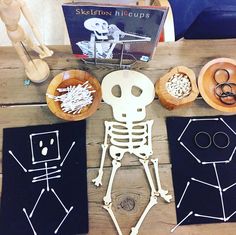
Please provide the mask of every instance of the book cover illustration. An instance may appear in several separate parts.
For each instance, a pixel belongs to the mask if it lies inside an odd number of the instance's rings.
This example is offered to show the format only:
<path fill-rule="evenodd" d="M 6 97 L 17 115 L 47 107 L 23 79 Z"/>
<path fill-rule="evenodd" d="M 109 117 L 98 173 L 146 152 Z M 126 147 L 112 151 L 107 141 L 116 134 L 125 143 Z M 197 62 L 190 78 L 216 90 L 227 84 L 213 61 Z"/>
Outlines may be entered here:
<path fill-rule="evenodd" d="M 167 8 L 150 7 L 130 6 L 100 5 L 77 3 L 69 4 L 63 4 L 63 10 L 71 43 L 73 54 L 80 58 L 94 58 L 107 59 L 120 58 L 122 49 L 124 53 L 124 58 L 129 59 L 133 57 L 138 60 L 145 61 L 150 61 L 161 33 L 167 12 Z"/>

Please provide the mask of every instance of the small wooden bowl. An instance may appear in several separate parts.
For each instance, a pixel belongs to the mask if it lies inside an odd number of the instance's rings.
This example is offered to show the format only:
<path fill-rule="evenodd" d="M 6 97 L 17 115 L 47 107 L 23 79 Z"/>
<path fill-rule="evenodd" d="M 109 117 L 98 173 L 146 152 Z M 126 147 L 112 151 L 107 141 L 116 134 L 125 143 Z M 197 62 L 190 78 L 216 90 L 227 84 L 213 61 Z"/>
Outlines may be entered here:
<path fill-rule="evenodd" d="M 234 104 L 229 105 L 222 103 L 215 93 L 215 88 L 217 84 L 214 78 L 214 75 L 218 69 L 228 70 L 230 77 L 228 81 L 229 82 L 236 83 L 236 61 L 232 59 L 226 58 L 218 58 L 208 62 L 201 70 L 198 79 L 198 85 L 200 93 L 204 100 L 212 107 L 220 111 L 227 112 L 235 112 L 236 110 L 236 103 Z"/>
<path fill-rule="evenodd" d="M 96 111 L 100 104 L 102 96 L 100 84 L 97 79 L 90 74 L 84 71 L 80 70 L 70 70 L 59 74 L 53 78 L 53 79 L 49 85 L 47 91 L 46 99 L 49 109 L 58 117 L 65 120 L 72 121 L 76 121 L 84 119 L 90 116 Z M 54 101 L 54 99 L 49 97 L 51 96 L 49 95 L 54 96 L 60 95 L 56 88 L 65 88 L 70 86 L 77 86 L 77 85 L 85 83 L 87 80 L 92 87 L 91 90 L 95 90 L 97 91 L 93 93 L 93 104 L 89 105 L 82 109 L 82 111 L 78 114 L 70 114 L 63 111 L 62 110 L 60 105 L 62 103 L 58 101 Z"/>
<path fill-rule="evenodd" d="M 170 110 L 182 106 L 191 102 L 195 100 L 197 97 L 199 93 L 196 82 L 196 78 L 194 72 L 190 69 L 184 66 L 177 66 L 158 80 L 157 81 L 155 85 L 155 90 L 156 94 L 158 97 L 161 104 L 166 108 Z M 191 85 L 191 91 L 189 95 L 185 97 L 181 98 L 177 98 L 173 96 L 168 92 L 166 88 L 166 84 L 169 80 L 174 74 L 182 74 L 187 75 L 190 81 Z"/>

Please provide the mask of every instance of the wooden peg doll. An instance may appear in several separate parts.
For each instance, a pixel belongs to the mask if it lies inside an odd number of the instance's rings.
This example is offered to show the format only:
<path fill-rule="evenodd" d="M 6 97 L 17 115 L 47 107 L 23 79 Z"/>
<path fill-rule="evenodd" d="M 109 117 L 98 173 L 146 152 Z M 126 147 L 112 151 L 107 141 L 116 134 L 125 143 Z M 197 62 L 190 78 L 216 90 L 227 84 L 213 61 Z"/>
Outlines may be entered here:
<path fill-rule="evenodd" d="M 46 62 L 41 59 L 52 55 L 53 51 L 49 50 L 43 43 L 39 32 L 37 29 L 30 12 L 24 0 L 0 0 L 0 18 L 5 24 L 8 36 L 12 43 L 17 53 L 24 65 L 26 74 L 31 81 L 38 83 L 45 81 L 48 77 L 50 72 L 49 68 Z M 20 16 L 23 15 L 31 28 L 35 38 L 39 44 L 38 46 L 32 41 L 19 24 Z M 29 55 L 25 47 L 25 46 L 32 49 L 39 54 L 40 59 L 37 59 L 32 60 Z"/>

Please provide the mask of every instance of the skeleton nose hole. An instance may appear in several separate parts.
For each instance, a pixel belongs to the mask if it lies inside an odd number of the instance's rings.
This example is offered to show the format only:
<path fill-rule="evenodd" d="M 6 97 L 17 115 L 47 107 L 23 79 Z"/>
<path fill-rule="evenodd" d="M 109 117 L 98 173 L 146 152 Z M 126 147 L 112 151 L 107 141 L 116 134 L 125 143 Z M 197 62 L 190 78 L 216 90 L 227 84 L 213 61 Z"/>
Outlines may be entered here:
<path fill-rule="evenodd" d="M 143 90 L 136 86 L 132 86 L 131 91 L 132 95 L 137 97 L 141 96 L 141 95 L 143 91 Z"/>
<path fill-rule="evenodd" d="M 115 85 L 114 87 L 113 85 L 112 91 L 111 91 L 113 96 L 117 97 L 118 98 L 122 97 L 121 96 L 121 89 L 120 85 Z"/>
<path fill-rule="evenodd" d="M 122 114 L 122 117 L 126 117 L 127 115 L 126 114 Z"/>
<path fill-rule="evenodd" d="M 46 147 L 44 147 L 41 152 L 43 156 L 46 156 L 48 151 L 48 148 Z"/>

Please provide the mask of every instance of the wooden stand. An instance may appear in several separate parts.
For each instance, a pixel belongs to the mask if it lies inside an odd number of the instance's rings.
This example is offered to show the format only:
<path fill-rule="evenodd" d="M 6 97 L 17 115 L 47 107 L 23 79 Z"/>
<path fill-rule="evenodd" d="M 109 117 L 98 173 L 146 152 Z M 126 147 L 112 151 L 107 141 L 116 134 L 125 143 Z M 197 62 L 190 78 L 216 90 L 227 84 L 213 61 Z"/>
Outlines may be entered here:
<path fill-rule="evenodd" d="M 191 102 L 195 100 L 197 97 L 199 93 L 196 82 L 196 77 L 193 71 L 190 69 L 186 67 L 182 66 L 178 66 L 178 67 L 173 68 L 170 72 L 166 74 L 157 81 L 155 85 L 155 90 L 156 94 L 158 97 L 161 104 L 166 108 L 170 110 Z M 176 98 L 169 93 L 166 88 L 166 84 L 169 80 L 174 74 L 182 74 L 187 75 L 190 81 L 191 85 L 191 91 L 189 95 L 180 99 Z"/>
<path fill-rule="evenodd" d="M 28 64 L 25 70 L 27 76 L 31 81 L 36 83 L 40 83 L 46 80 L 48 77 L 50 73 L 50 70 L 47 63 L 44 61 L 40 59 L 35 59 L 33 60 L 28 62 Z"/>

